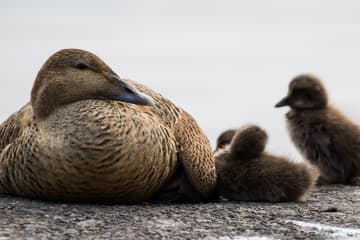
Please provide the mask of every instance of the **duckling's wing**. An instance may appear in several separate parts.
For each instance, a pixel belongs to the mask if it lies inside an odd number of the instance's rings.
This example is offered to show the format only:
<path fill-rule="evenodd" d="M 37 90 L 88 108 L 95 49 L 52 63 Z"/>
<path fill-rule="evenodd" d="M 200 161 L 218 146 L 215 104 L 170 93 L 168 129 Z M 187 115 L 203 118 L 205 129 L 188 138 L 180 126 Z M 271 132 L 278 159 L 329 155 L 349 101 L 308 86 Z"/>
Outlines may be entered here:
<path fill-rule="evenodd" d="M 6 120 L 0 125 L 0 154 L 7 145 L 10 144 L 18 138 L 21 134 L 27 122 L 32 119 L 32 109 L 29 103 L 21 109 L 13 114 Z"/>
<path fill-rule="evenodd" d="M 214 196 L 216 185 L 216 176 L 215 163 L 211 148 L 209 141 L 196 122 L 188 113 L 182 110 L 181 116 L 175 126 L 175 136 L 180 148 L 179 157 L 188 178 L 198 192 L 203 196 L 204 200 L 208 200 Z"/>
<path fill-rule="evenodd" d="M 338 177 L 345 179 L 346 175 L 345 171 L 347 170 L 345 164 L 345 160 L 340 156 L 340 152 L 338 151 L 339 147 L 335 142 L 334 137 L 330 135 L 328 130 L 323 127 L 319 127 L 312 132 L 312 138 L 315 144 L 314 144 L 318 149 L 317 153 L 323 157 L 315 156 L 318 159 L 323 159 L 322 164 L 327 165 L 335 172 L 337 172 Z"/>

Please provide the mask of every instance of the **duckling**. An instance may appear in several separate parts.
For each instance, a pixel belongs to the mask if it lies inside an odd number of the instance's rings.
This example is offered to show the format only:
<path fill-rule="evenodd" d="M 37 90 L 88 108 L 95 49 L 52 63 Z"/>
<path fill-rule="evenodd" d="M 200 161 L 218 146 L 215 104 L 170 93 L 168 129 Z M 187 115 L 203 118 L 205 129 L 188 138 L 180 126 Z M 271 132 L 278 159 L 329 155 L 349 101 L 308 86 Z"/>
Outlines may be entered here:
<path fill-rule="evenodd" d="M 335 108 L 328 104 L 328 95 L 323 84 L 320 79 L 312 75 L 304 74 L 296 77 L 291 81 L 289 86 L 288 95 L 279 102 L 276 107 L 290 106 L 290 111 L 286 114 L 288 131 L 294 144 L 302 154 L 306 158 L 320 168 L 320 182 L 323 184 L 341 184 L 360 185 L 360 128 Z"/>
<path fill-rule="evenodd" d="M 249 125 L 237 130 L 231 142 L 225 147 L 215 152 L 216 167 L 218 176 L 218 191 L 225 197 L 231 200 L 240 201 L 282 202 L 289 201 L 301 201 L 305 200 L 315 183 L 318 176 L 318 169 L 307 162 L 296 163 L 292 162 L 285 158 L 272 155 L 265 152 L 264 151 L 268 137 L 265 131 L 257 126 L 253 125 Z"/>
<path fill-rule="evenodd" d="M 232 129 L 229 129 L 220 134 L 218 138 L 217 139 L 216 147 L 215 151 L 219 150 L 219 149 L 223 148 L 230 143 L 232 139 L 235 134 L 236 130 Z"/>
<path fill-rule="evenodd" d="M 89 52 L 77 49 L 64 49 L 51 56 L 41 68 L 35 80 L 31 93 L 31 101 L 19 111 L 10 116 L 0 127 L 0 193 L 57 201 L 137 203 L 149 200 L 167 185 L 181 166 L 189 181 L 182 181 L 194 188 L 196 193 L 201 200 L 208 199 L 214 194 L 216 183 L 215 163 L 208 140 L 194 119 L 187 113 L 159 94 L 142 85 L 129 80 L 122 79 L 97 56 Z"/>

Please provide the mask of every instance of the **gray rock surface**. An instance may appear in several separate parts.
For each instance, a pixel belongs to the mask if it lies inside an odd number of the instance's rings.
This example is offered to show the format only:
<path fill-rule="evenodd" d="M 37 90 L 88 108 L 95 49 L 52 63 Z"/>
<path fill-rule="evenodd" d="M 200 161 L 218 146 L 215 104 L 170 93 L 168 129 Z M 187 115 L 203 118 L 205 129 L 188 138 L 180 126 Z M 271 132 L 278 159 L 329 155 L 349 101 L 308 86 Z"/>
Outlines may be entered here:
<path fill-rule="evenodd" d="M 4 196 L 0 196 L 0 240 L 11 239 L 171 239 L 238 240 L 249 239 L 253 240 L 288 239 L 360 239 L 360 187 L 338 186 L 323 186 L 316 189 L 307 202 L 301 203 L 281 203 L 277 204 L 261 203 L 229 202 L 225 200 L 219 203 L 200 204 L 164 205 L 147 204 L 130 206 L 118 205 L 88 205 L 53 203 Z"/>

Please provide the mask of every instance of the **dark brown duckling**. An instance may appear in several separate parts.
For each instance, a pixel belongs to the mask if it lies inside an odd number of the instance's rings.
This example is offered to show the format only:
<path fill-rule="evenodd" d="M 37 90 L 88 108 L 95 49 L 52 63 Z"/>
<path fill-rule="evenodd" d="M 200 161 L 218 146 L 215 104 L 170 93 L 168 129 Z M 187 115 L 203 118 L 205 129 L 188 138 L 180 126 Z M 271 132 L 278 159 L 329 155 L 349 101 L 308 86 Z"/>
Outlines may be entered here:
<path fill-rule="evenodd" d="M 272 155 L 265 152 L 264 151 L 268 137 L 265 131 L 256 126 L 250 125 L 237 130 L 230 144 L 223 148 L 215 152 L 216 167 L 218 176 L 218 189 L 219 193 L 230 200 L 241 201 L 281 202 L 292 201 L 300 201 L 305 200 L 315 183 L 318 176 L 318 169 L 307 162 L 297 163 L 292 162 L 285 158 Z"/>
<path fill-rule="evenodd" d="M 218 138 L 217 137 L 217 142 L 215 151 L 220 150 L 218 149 L 223 148 L 230 143 L 232 139 L 236 132 L 236 130 L 234 129 L 229 129 L 220 134 Z"/>
<path fill-rule="evenodd" d="M 319 167 L 321 176 L 320 183 L 335 184 L 335 183 L 356 185 L 360 186 L 360 127 L 351 121 L 339 111 L 332 106 L 328 104 L 328 95 L 322 82 L 315 76 L 303 74 L 296 77 L 290 82 L 288 95 L 279 102 L 276 107 L 290 106 L 290 111 L 286 114 L 288 130 L 292 140 L 303 156 L 314 164 Z"/>

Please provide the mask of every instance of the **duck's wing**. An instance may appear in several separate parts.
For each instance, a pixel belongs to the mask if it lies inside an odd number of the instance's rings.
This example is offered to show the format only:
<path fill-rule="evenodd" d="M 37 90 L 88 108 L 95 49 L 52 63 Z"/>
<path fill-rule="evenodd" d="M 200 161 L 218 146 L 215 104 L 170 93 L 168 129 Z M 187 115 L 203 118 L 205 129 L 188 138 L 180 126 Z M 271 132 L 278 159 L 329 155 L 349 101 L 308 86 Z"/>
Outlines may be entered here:
<path fill-rule="evenodd" d="M 178 178 L 174 178 L 177 186 L 180 185 L 180 190 L 175 194 L 185 195 L 186 197 L 190 196 L 194 199 L 188 199 L 191 201 L 197 201 L 198 197 L 190 190 L 193 186 L 199 193 L 203 200 L 209 200 L 213 197 L 215 197 L 216 177 L 215 162 L 212 153 L 209 141 L 196 122 L 189 114 L 158 93 L 144 85 L 127 79 L 127 83 L 132 85 L 138 90 L 151 97 L 154 102 L 154 106 L 148 108 L 149 110 L 158 117 L 159 121 L 161 122 L 170 129 L 172 129 L 178 145 L 179 147 L 178 157 L 181 162 L 180 167 L 184 169 L 185 175 L 188 179 L 188 181 L 184 181 L 183 177 Z M 192 184 L 189 187 L 187 183 Z"/>
<path fill-rule="evenodd" d="M 16 140 L 19 136 L 21 136 L 23 129 L 27 126 L 28 122 L 32 120 L 32 109 L 30 104 L 27 104 L 21 109 L 13 114 L 6 120 L 0 125 L 0 154 L 6 146 L 10 144 Z"/>
<path fill-rule="evenodd" d="M 179 159 L 181 162 L 189 181 L 202 196 L 204 200 L 211 200 L 211 198 L 215 197 L 216 181 L 216 172 L 214 159 L 209 141 L 193 117 L 183 110 L 179 119 L 175 126 L 175 137 L 179 146 Z"/>
<path fill-rule="evenodd" d="M 343 139 L 343 136 L 348 136 L 346 137 L 351 138 L 350 134 L 347 133 L 346 129 L 338 128 L 340 127 L 332 126 L 330 130 L 324 126 L 321 127 L 315 128 L 314 127 L 311 133 L 311 137 L 313 145 L 316 150 L 313 154 L 313 158 L 318 159 L 321 165 L 326 166 L 327 174 L 332 176 L 337 180 L 335 181 L 345 182 L 348 177 L 350 171 L 351 172 L 353 156 L 351 147 L 348 142 Z"/>

